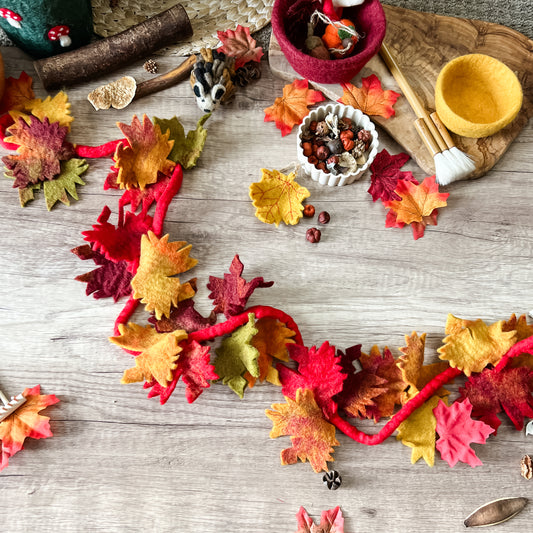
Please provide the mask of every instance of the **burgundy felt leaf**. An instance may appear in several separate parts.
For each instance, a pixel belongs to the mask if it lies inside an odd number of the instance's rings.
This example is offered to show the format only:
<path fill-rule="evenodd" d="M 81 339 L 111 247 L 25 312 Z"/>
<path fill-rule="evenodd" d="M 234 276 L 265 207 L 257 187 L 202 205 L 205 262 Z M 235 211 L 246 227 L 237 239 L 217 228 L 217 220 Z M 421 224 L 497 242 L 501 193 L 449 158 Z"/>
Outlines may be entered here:
<path fill-rule="evenodd" d="M 272 286 L 274 282 L 265 282 L 263 277 L 257 277 L 248 282 L 241 276 L 244 266 L 240 260 L 238 255 L 235 255 L 230 267 L 230 273 L 224 274 L 224 278 L 218 278 L 210 275 L 207 287 L 211 292 L 208 297 L 214 300 L 215 309 L 215 313 L 223 313 L 228 318 L 242 312 L 246 305 L 248 300 L 256 288 L 267 288 Z"/>
<path fill-rule="evenodd" d="M 142 212 L 138 214 L 134 214 L 131 212 L 126 212 L 123 221 L 116 226 L 108 222 L 111 211 L 106 205 L 97 220 L 98 224 L 93 225 L 93 230 L 82 232 L 86 240 L 92 244 L 93 249 L 100 252 L 108 259 L 115 262 L 122 261 L 132 262 L 138 260 L 140 253 L 140 244 L 142 235 L 146 234 L 152 225 L 152 217 Z"/>
<path fill-rule="evenodd" d="M 70 250 L 82 260 L 92 259 L 96 265 L 100 265 L 99 268 L 78 276 L 74 279 L 87 283 L 86 292 L 87 295 L 93 294 L 94 298 L 98 299 L 112 296 L 115 302 L 120 298 L 131 294 L 131 281 L 133 276 L 128 270 L 128 265 L 126 261 L 114 262 L 106 258 L 100 253 L 92 249 L 90 245 L 83 245 Z"/>
<path fill-rule="evenodd" d="M 455 402 L 449 407 L 441 400 L 433 410 L 436 420 L 436 431 L 440 437 L 435 446 L 441 454 L 441 458 L 449 463 L 452 468 L 459 461 L 466 463 L 473 467 L 483 465 L 469 444 L 474 443 L 484 444 L 489 435 L 494 432 L 493 428 L 481 421 L 471 420 L 472 406 L 467 398 L 464 402 Z"/>
<path fill-rule="evenodd" d="M 337 411 L 337 405 L 333 398 L 342 390 L 343 382 L 346 376 L 340 363 L 340 357 L 335 355 L 335 348 L 325 341 L 317 351 L 315 346 L 308 348 L 295 344 L 287 344 L 290 358 L 298 363 L 298 372 L 282 364 L 277 365 L 280 381 L 282 385 L 282 395 L 295 400 L 297 389 L 309 389 L 313 391 L 316 402 L 322 409 L 327 417 Z"/>
<path fill-rule="evenodd" d="M 523 430 L 524 417 L 533 418 L 533 371 L 526 367 L 511 368 L 507 367 L 499 371 L 492 369 L 487 369 L 478 374 L 472 374 L 464 387 L 460 389 L 461 399 L 466 399 L 470 401 L 473 407 L 473 415 L 480 418 L 496 430 L 501 423 L 497 415 L 503 410 L 509 417 L 517 430 Z"/>
<path fill-rule="evenodd" d="M 151 388 L 148 395 L 148 399 L 159 395 L 161 404 L 165 404 L 173 392 L 180 378 L 186 386 L 185 394 L 188 403 L 194 402 L 205 388 L 210 388 L 210 380 L 216 380 L 219 376 L 214 372 L 214 367 L 210 362 L 210 347 L 202 345 L 195 341 L 181 344 L 182 350 L 177 361 L 177 367 L 174 371 L 173 380 L 169 383 L 167 387 L 163 387 L 156 381 L 144 384 L 144 388 Z"/>
<path fill-rule="evenodd" d="M 418 183 L 411 172 L 400 171 L 400 168 L 409 160 L 410 156 L 405 153 L 400 153 L 396 155 L 392 155 L 385 149 L 378 153 L 370 167 L 371 171 L 371 184 L 368 191 L 372 196 L 374 202 L 381 198 L 382 201 L 397 200 L 401 200 L 401 198 L 395 191 L 398 184 L 399 180 L 404 180 Z"/>
<path fill-rule="evenodd" d="M 164 316 L 158 321 L 153 315 L 147 320 L 153 324 L 159 333 L 167 332 L 182 329 L 188 333 L 200 330 L 213 325 L 216 321 L 216 316 L 214 311 L 206 318 L 196 310 L 194 300 L 190 299 L 179 301 L 177 307 L 173 307 L 168 317 Z"/>

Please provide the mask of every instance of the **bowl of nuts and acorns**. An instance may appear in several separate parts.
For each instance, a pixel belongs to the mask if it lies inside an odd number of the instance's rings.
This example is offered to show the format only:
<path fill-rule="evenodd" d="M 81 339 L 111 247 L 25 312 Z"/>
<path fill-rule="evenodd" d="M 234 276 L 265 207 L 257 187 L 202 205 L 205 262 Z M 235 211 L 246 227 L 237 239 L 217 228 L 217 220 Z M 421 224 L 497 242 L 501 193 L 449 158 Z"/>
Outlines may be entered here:
<path fill-rule="evenodd" d="M 361 178 L 366 169 L 371 165 L 377 153 L 379 144 L 377 131 L 369 117 L 353 107 L 332 103 L 314 108 L 305 118 L 298 130 L 297 143 L 298 159 L 306 173 L 314 180 L 324 185 L 339 186 L 350 184 Z"/>

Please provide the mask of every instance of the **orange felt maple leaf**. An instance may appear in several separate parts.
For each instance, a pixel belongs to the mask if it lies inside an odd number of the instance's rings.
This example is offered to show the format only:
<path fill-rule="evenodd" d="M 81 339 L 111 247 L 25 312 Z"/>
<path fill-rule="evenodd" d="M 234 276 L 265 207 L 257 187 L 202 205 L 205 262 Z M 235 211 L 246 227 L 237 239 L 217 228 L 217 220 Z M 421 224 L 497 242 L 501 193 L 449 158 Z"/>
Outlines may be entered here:
<path fill-rule="evenodd" d="M 177 330 L 166 333 L 159 333 L 151 326 L 141 326 L 133 323 L 127 325 L 119 324 L 120 336 L 110 337 L 110 341 L 125 349 L 141 353 L 135 357 L 135 366 L 125 371 L 121 382 L 127 384 L 145 380 L 149 382 L 155 381 L 165 388 L 173 379 L 173 372 L 177 367 L 177 360 L 182 349 L 179 343 L 189 337 L 184 330 Z"/>
<path fill-rule="evenodd" d="M 139 264 L 136 274 L 131 283 L 134 298 L 139 299 L 146 305 L 146 310 L 150 312 L 154 311 L 157 319 L 170 315 L 171 306 L 177 307 L 178 302 L 194 297 L 195 292 L 193 285 L 189 282 L 181 284 L 179 279 L 175 276 L 192 268 L 197 264 L 198 260 L 188 257 L 192 246 L 183 241 L 168 242 L 169 234 L 160 239 L 150 230 L 147 235 L 143 235 L 141 239 L 141 252 Z"/>
<path fill-rule="evenodd" d="M 342 83 L 343 91 L 343 95 L 338 101 L 343 104 L 348 105 L 360 110 L 367 115 L 378 115 L 387 119 L 395 115 L 395 111 L 393 107 L 400 94 L 390 90 L 384 91 L 378 77 L 374 73 L 366 78 L 362 78 L 362 87 L 359 88 L 350 83 Z"/>
<path fill-rule="evenodd" d="M 26 398 L 26 402 L 22 405 L 13 413 L 0 423 L 0 436 L 1 444 L 0 471 L 8 465 L 8 459 L 16 453 L 23 449 L 23 445 L 26 438 L 42 439 L 52 436 L 49 423 L 49 418 L 38 413 L 49 406 L 59 402 L 55 395 L 40 395 L 40 384 L 34 387 L 25 389 L 22 394 Z"/>
<path fill-rule="evenodd" d="M 266 410 L 266 415 L 273 421 L 273 428 L 270 434 L 271 439 L 286 435 L 291 437 L 292 447 L 281 451 L 281 463 L 284 465 L 296 463 L 299 458 L 304 463 L 307 459 L 316 473 L 322 470 L 328 471 L 327 461 L 334 461 L 330 454 L 334 451 L 332 446 L 338 446 L 339 442 L 335 439 L 335 426 L 326 421 L 321 408 L 317 405 L 312 391 L 308 389 L 297 389 L 295 400 L 285 397 L 287 404 L 272 404 L 272 410 Z"/>
<path fill-rule="evenodd" d="M 309 112 L 308 106 L 326 100 L 320 91 L 313 90 L 308 88 L 308 80 L 304 79 L 297 79 L 293 83 L 285 85 L 283 89 L 283 96 L 276 98 L 274 104 L 264 110 L 265 114 L 264 122 L 275 121 L 276 127 L 281 130 L 282 137 L 291 132 L 293 127 L 301 123 L 303 119 Z"/>
<path fill-rule="evenodd" d="M 11 77 L 6 78 L 4 95 L 0 103 L 0 114 L 3 114 L 9 111 L 16 110 L 22 110 L 25 106 L 26 103 L 34 99 L 34 93 L 32 89 L 33 79 L 24 72 L 22 72 L 18 79 Z"/>
<path fill-rule="evenodd" d="M 118 171 L 117 182 L 120 188 L 137 188 L 143 189 L 149 184 L 156 183 L 158 178 L 158 172 L 168 175 L 175 163 L 167 158 L 173 147 L 174 141 L 169 139 L 170 131 L 162 134 L 159 125 L 153 124 L 147 116 L 143 114 L 143 123 L 135 115 L 131 124 L 117 123 L 118 127 L 127 138 L 129 145 L 119 142 L 114 157 Z"/>

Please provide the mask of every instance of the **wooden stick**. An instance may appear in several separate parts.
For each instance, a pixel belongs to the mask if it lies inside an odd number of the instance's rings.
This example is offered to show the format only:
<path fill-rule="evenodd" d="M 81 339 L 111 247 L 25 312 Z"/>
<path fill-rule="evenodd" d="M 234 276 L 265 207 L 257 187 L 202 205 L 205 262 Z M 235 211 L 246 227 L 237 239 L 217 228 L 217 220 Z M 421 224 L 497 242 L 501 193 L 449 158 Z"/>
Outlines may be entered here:
<path fill-rule="evenodd" d="M 425 122 L 422 118 L 418 118 L 414 123 L 415 127 L 426 147 L 433 157 L 434 156 L 442 151 L 439 146 L 431 134 L 431 133 Z"/>
<path fill-rule="evenodd" d="M 450 134 L 441 120 L 436 111 L 431 113 L 430 117 L 442 136 L 446 144 L 448 149 L 455 147 L 455 144 Z"/>
<path fill-rule="evenodd" d="M 34 62 L 34 66 L 46 90 L 89 80 L 94 80 L 97 76 L 111 72 L 134 61 L 145 57 L 154 51 L 192 36 L 193 30 L 185 10 L 179 3 L 173 7 L 153 17 L 118 34 L 64 54 L 43 59 Z"/>

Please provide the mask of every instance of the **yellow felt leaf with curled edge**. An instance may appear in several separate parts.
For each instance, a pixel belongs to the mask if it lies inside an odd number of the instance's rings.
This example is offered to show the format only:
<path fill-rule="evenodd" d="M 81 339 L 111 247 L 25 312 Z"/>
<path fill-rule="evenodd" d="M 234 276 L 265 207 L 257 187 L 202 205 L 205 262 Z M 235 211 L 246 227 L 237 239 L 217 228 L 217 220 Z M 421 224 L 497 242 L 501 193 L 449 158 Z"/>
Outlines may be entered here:
<path fill-rule="evenodd" d="M 440 359 L 449 361 L 450 365 L 464 372 L 466 376 L 470 376 L 472 372 L 480 372 L 489 364 L 495 365 L 516 341 L 516 330 L 504 331 L 504 321 L 497 322 L 488 326 L 480 319 L 473 321 L 462 321 L 449 314 L 446 327 L 446 331 L 452 332 L 443 339 L 444 345 L 437 350 L 440 354 Z"/>
<path fill-rule="evenodd" d="M 440 399 L 439 396 L 433 396 L 420 407 L 416 410 L 404 421 L 398 427 L 397 440 L 401 440 L 404 445 L 412 448 L 411 457 L 411 464 L 415 463 L 422 457 L 430 467 L 434 466 L 435 447 L 436 435 L 436 418 L 432 410 L 437 406 Z"/>
<path fill-rule="evenodd" d="M 160 239 L 150 230 L 147 235 L 143 235 L 141 241 L 141 252 L 139 264 L 136 274 L 131 283 L 134 292 L 133 297 L 142 301 L 148 312 L 154 311 L 157 319 L 160 320 L 162 316 L 169 316 L 171 306 L 177 306 L 178 302 L 194 297 L 195 289 L 189 282 L 182 284 L 176 275 L 192 268 L 197 264 L 197 260 L 189 257 L 192 246 L 183 241 L 168 242 L 168 234 Z"/>
<path fill-rule="evenodd" d="M 127 325 L 119 324 L 120 336 L 110 337 L 110 341 L 125 349 L 141 352 L 135 358 L 135 366 L 125 371 L 121 382 L 127 384 L 142 381 L 152 382 L 157 381 L 162 387 L 166 387 L 173 378 L 173 372 L 177 367 L 177 360 L 182 349 L 178 344 L 189 336 L 183 329 L 165 333 L 159 333 L 151 326 L 142 326 L 132 323 Z"/>
<path fill-rule="evenodd" d="M 30 125 L 29 116 L 25 113 L 29 113 L 43 121 L 46 116 L 50 123 L 58 122 L 62 126 L 66 126 L 70 132 L 70 126 L 74 119 L 70 113 L 70 109 L 71 105 L 68 100 L 68 96 L 65 92 L 61 91 L 53 97 L 49 96 L 44 100 L 38 99 L 33 99 L 25 102 L 23 108 L 24 112 L 16 110 L 10 111 L 10 116 L 16 121 L 20 116 Z"/>
<path fill-rule="evenodd" d="M 288 225 L 296 225 L 302 217 L 303 206 L 302 201 L 310 196 L 309 192 L 306 188 L 301 186 L 295 181 L 296 173 L 292 172 L 288 175 L 283 174 L 277 170 L 272 170 L 262 169 L 262 181 L 251 184 L 249 194 L 256 209 L 255 216 L 263 222 L 270 224 L 274 223 L 277 227 L 281 221 Z"/>
<path fill-rule="evenodd" d="M 306 389 L 297 389 L 295 400 L 285 397 L 287 404 L 272 404 L 272 410 L 265 410 L 266 415 L 273 421 L 273 428 L 270 433 L 271 438 L 288 435 L 291 437 L 292 447 L 281 451 L 281 461 L 283 465 L 296 463 L 299 459 L 304 463 L 307 459 L 316 473 L 322 470 L 328 471 L 327 461 L 334 461 L 330 454 L 334 451 L 332 446 L 338 446 L 339 442 L 335 439 L 335 427 L 325 419 L 322 410 L 317 404 L 312 390 Z"/>

